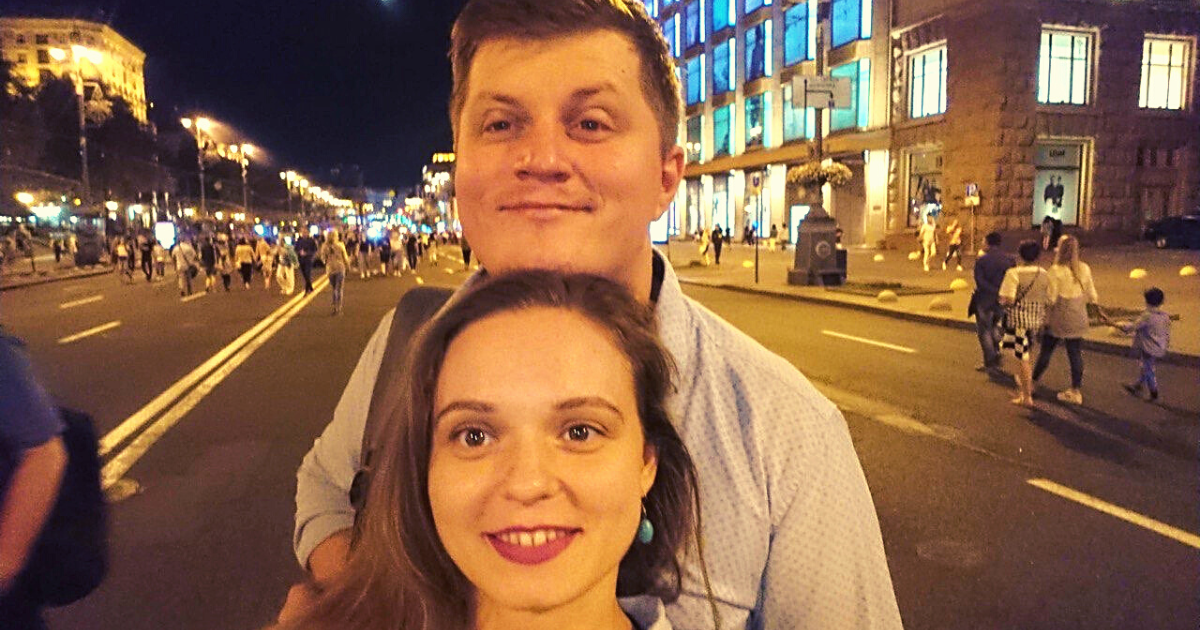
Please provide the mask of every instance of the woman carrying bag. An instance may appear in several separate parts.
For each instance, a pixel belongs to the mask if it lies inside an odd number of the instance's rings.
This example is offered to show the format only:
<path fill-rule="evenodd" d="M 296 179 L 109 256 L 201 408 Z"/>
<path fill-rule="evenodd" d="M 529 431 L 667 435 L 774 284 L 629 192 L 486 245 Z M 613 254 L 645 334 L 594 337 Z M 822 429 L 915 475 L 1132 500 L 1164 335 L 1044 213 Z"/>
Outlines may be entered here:
<path fill-rule="evenodd" d="M 1053 264 L 1049 270 L 1050 285 L 1048 299 L 1047 326 L 1032 375 L 1033 381 L 1037 381 L 1045 371 L 1060 340 L 1066 345 L 1071 374 L 1071 388 L 1058 393 L 1058 401 L 1082 405 L 1081 389 L 1084 368 L 1081 350 L 1081 344 L 1089 329 L 1088 304 L 1097 304 L 1098 297 L 1090 267 L 1079 259 L 1079 244 L 1077 239 L 1066 234 L 1059 241 Z"/>
<path fill-rule="evenodd" d="M 1030 355 L 1035 340 L 1045 324 L 1046 305 L 1049 301 L 1049 274 L 1036 264 L 1043 248 L 1035 241 L 1024 241 L 1018 248 L 1019 264 L 1006 272 L 998 293 L 1000 304 L 1005 308 L 1001 348 L 1011 350 L 1017 362 L 1014 371 L 1018 387 L 1018 396 L 1010 402 L 1027 407 L 1033 407 L 1032 391 L 1033 383 Z"/>

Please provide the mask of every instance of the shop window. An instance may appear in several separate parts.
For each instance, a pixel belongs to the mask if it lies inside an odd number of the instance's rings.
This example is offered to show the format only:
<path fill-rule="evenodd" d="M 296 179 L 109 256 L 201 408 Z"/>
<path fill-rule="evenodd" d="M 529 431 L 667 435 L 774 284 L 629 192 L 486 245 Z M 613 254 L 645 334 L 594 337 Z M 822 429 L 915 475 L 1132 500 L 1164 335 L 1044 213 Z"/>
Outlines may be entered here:
<path fill-rule="evenodd" d="M 1061 221 L 1065 225 L 1077 225 L 1079 217 L 1080 189 L 1084 150 L 1083 142 L 1037 142 L 1034 161 L 1035 173 L 1032 224 L 1038 226 L 1047 217 Z"/>
<path fill-rule="evenodd" d="M 744 99 L 745 115 L 745 146 L 747 150 L 759 147 L 770 146 L 769 136 L 770 106 L 771 93 L 767 92 Z"/>
<path fill-rule="evenodd" d="M 734 119 L 735 117 L 732 104 L 716 109 L 713 113 L 713 123 L 714 133 L 713 156 L 732 155 L 733 136 L 732 135 Z"/>
<path fill-rule="evenodd" d="M 943 186 L 942 182 L 943 156 L 941 151 L 922 151 L 910 153 L 908 160 L 908 187 L 909 209 L 906 220 L 906 226 L 910 228 L 919 227 L 925 220 L 927 216 L 939 217 L 942 210 L 942 196 Z"/>
<path fill-rule="evenodd" d="M 910 117 L 915 119 L 944 113 L 946 108 L 947 64 L 947 53 L 945 44 L 916 54 L 910 57 L 909 89 Z"/>
<path fill-rule="evenodd" d="M 871 35 L 872 7 L 872 0 L 832 0 L 830 10 L 831 34 L 831 46 L 837 47 L 859 39 L 870 39 Z"/>
<path fill-rule="evenodd" d="M 703 53 L 686 61 L 686 73 L 687 79 L 686 86 L 687 90 L 686 95 L 686 102 L 688 106 L 703 102 L 705 99 L 705 56 Z"/>
<path fill-rule="evenodd" d="M 772 75 L 771 56 L 771 20 L 766 20 L 756 25 L 748 28 L 745 33 L 746 80 L 751 81 Z"/>
<path fill-rule="evenodd" d="M 713 46 L 713 95 L 731 92 L 736 84 L 735 72 L 736 66 L 736 39 L 732 38 L 724 42 Z"/>
<path fill-rule="evenodd" d="M 865 128 L 869 126 L 870 65 L 869 59 L 859 59 L 834 68 L 829 74 L 836 78 L 850 78 L 851 92 L 851 104 L 849 108 L 830 109 L 830 130 L 835 131 L 850 128 Z"/>
<path fill-rule="evenodd" d="M 1187 69 L 1191 67 L 1191 41 L 1149 36 L 1144 39 L 1139 97 L 1139 107 L 1143 108 L 1181 110 L 1185 105 Z"/>
<path fill-rule="evenodd" d="M 1087 105 L 1090 100 L 1092 35 L 1088 33 L 1042 29 L 1040 46 L 1037 91 L 1037 102 L 1045 104 Z"/>

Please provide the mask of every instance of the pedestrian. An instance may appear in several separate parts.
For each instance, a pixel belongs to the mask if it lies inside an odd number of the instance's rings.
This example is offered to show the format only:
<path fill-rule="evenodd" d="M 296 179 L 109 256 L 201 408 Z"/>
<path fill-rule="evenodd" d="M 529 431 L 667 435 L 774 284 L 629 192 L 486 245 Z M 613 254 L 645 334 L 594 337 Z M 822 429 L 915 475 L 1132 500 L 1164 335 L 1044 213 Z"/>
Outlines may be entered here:
<path fill-rule="evenodd" d="M 927 215 L 924 221 L 918 231 L 918 240 L 920 245 L 923 268 L 925 272 L 930 272 L 930 260 L 936 257 L 937 253 L 936 236 L 937 229 L 935 219 L 932 215 Z"/>
<path fill-rule="evenodd" d="M 296 241 L 294 246 L 299 260 L 299 268 L 305 284 L 305 294 L 313 292 L 312 277 L 313 262 L 317 252 L 317 245 L 313 238 L 307 233 L 303 233 Z"/>
<path fill-rule="evenodd" d="M 472 249 L 464 233 L 459 239 L 459 243 L 461 250 L 465 269 L 470 271 L 471 263 Z"/>
<path fill-rule="evenodd" d="M 1123 385 L 1124 389 L 1136 397 L 1141 397 L 1143 388 L 1147 390 L 1148 400 L 1155 401 L 1160 396 L 1156 376 L 1156 362 L 1166 355 L 1169 346 L 1170 328 L 1170 316 L 1161 309 L 1165 299 L 1164 291 L 1154 286 L 1144 292 L 1146 310 L 1132 323 L 1117 325 L 1124 332 L 1134 334 L 1132 345 L 1133 355 L 1139 360 L 1140 368 L 1139 378 L 1135 382 Z"/>
<path fill-rule="evenodd" d="M 372 275 L 370 261 L 371 255 L 373 248 L 371 243 L 364 233 L 359 235 L 356 245 L 357 250 L 358 266 L 360 275 L 360 279 L 366 279 Z"/>
<path fill-rule="evenodd" d="M 269 242 L 267 238 L 264 237 L 258 240 L 255 253 L 260 265 L 264 281 L 264 289 L 269 290 L 275 264 L 277 253 L 276 246 Z"/>
<path fill-rule="evenodd" d="M 710 251 L 712 246 L 709 234 L 706 228 L 701 228 L 699 235 L 699 242 L 698 247 L 702 265 L 706 267 L 711 264 L 711 256 Z"/>
<path fill-rule="evenodd" d="M 399 229 L 393 229 L 389 231 L 389 246 L 391 254 L 390 261 L 390 271 L 391 275 L 396 276 L 400 275 L 406 259 L 405 248 L 405 242 L 402 234 Z"/>
<path fill-rule="evenodd" d="M 1036 264 L 1042 249 L 1037 241 L 1023 241 L 1018 248 L 1020 264 L 1011 268 L 1006 272 L 998 293 L 1000 304 L 1005 307 L 1004 324 L 1004 335 L 1001 342 L 1002 348 L 1010 349 L 1016 361 L 1014 373 L 1018 387 L 1017 397 L 1012 400 L 1013 404 L 1029 407 L 1033 407 L 1032 390 L 1033 386 L 1031 354 L 1035 340 L 1045 324 L 1046 306 L 1049 300 L 1050 282 L 1048 273 Z"/>
<path fill-rule="evenodd" d="M 1062 221 L 1052 216 L 1046 216 L 1041 224 L 1042 244 L 1043 251 L 1052 251 L 1056 248 L 1062 233 Z"/>
<path fill-rule="evenodd" d="M 218 247 L 217 252 L 216 272 L 220 275 L 224 289 L 227 293 L 231 291 L 232 278 L 235 268 L 234 260 L 227 247 Z"/>
<path fill-rule="evenodd" d="M 216 269 L 218 254 L 218 247 L 214 242 L 212 236 L 204 236 L 200 242 L 199 253 L 199 259 L 205 273 L 205 291 L 210 292 L 214 287 L 216 275 Z"/>
<path fill-rule="evenodd" d="M 695 467 L 667 412 L 672 359 L 653 331 L 653 312 L 617 284 L 592 277 L 528 272 L 499 277 L 462 296 L 424 335 L 403 369 L 412 390 L 431 392 L 400 412 L 395 439 L 378 453 L 378 486 L 343 574 L 325 586 L 326 594 L 304 614 L 285 617 L 280 628 L 335 628 L 354 618 L 356 628 L 567 628 L 588 617 L 609 616 L 613 623 L 587 623 L 590 628 L 666 628 L 662 601 L 678 597 L 683 572 L 678 557 L 698 542 L 699 509 Z M 532 521 L 527 515 L 552 509 L 560 523 L 587 524 L 577 543 L 553 543 L 560 536 L 576 536 L 554 527 L 480 535 L 479 529 Z M 559 401 L 602 400 L 577 406 L 574 413 L 593 417 L 548 427 L 542 420 L 562 414 Z M 606 422 L 628 424 L 632 430 L 612 431 L 602 447 L 559 446 L 561 441 L 590 442 Z M 709 605 L 694 627 L 717 625 L 716 599 L 708 586 L 696 597 Z M 473 441 L 492 434 L 493 427 L 511 448 L 470 451 Z M 467 406 L 488 408 L 486 425 L 475 423 Z M 702 575 L 708 574 L 702 550 L 695 561 Z M 427 588 L 430 583 L 455 583 L 455 588 Z"/>
<path fill-rule="evenodd" d="M 942 269 L 946 270 L 949 262 L 952 258 L 957 257 L 956 271 L 963 272 L 961 247 L 962 245 L 962 227 L 957 218 L 951 220 L 951 222 L 946 229 L 948 239 L 947 248 L 947 254 L 942 264 Z"/>
<path fill-rule="evenodd" d="M 295 278 L 295 269 L 299 263 L 296 253 L 292 245 L 285 239 L 280 239 L 278 259 L 279 258 L 277 274 L 277 278 L 282 295 L 290 295 L 294 292 Z"/>
<path fill-rule="evenodd" d="M 384 234 L 379 238 L 378 251 L 380 263 L 380 274 L 385 277 L 389 275 L 392 255 L 391 242 L 388 234 Z"/>
<path fill-rule="evenodd" d="M 408 265 L 411 270 L 416 274 L 419 255 L 419 240 L 416 234 L 410 233 L 405 241 L 405 249 Z"/>
<path fill-rule="evenodd" d="M 155 239 L 153 253 L 156 276 L 159 280 L 163 280 L 165 277 L 165 265 L 167 257 L 166 251 L 160 242 Z"/>
<path fill-rule="evenodd" d="M 776 224 L 771 224 L 769 231 L 768 250 L 771 251 L 775 251 L 776 249 L 779 237 L 779 231 Z"/>
<path fill-rule="evenodd" d="M 34 593 L 27 569 L 42 530 L 56 502 L 67 461 L 67 453 L 62 437 L 64 426 L 47 393 L 36 380 L 23 344 L 0 329 L 0 628 L 15 630 L 42 630 L 46 628 L 39 599 Z"/>
<path fill-rule="evenodd" d="M 52 246 L 56 265 L 60 264 L 64 247 L 62 238 L 57 236 L 52 239 Z"/>
<path fill-rule="evenodd" d="M 1081 390 L 1084 368 L 1082 352 L 1082 340 L 1090 328 L 1088 304 L 1098 304 L 1098 297 L 1090 267 L 1080 260 L 1080 249 L 1078 239 L 1069 235 L 1063 235 L 1059 240 L 1052 265 L 1048 271 L 1050 282 L 1046 327 L 1032 374 L 1033 382 L 1037 382 L 1048 367 L 1052 356 L 1060 340 L 1065 345 L 1070 366 L 1071 388 L 1057 393 L 1057 399 L 1066 403 L 1082 404 L 1083 400 Z"/>
<path fill-rule="evenodd" d="M 123 281 L 132 283 L 132 277 L 131 268 L 129 263 L 131 254 L 130 248 L 126 243 L 125 237 L 118 236 L 116 240 L 114 249 L 117 262 L 115 270 L 121 277 Z"/>
<path fill-rule="evenodd" d="M 240 238 L 234 253 L 234 262 L 237 266 L 240 272 L 243 283 L 244 290 L 250 289 L 255 257 L 254 251 L 244 238 Z"/>
<path fill-rule="evenodd" d="M 190 296 L 192 292 L 192 281 L 198 273 L 198 268 L 196 264 L 196 252 L 190 241 L 185 238 L 176 243 L 172 253 L 181 296 Z"/>
<path fill-rule="evenodd" d="M 721 594 L 716 603 L 723 628 L 811 628 L 891 630 L 902 627 L 876 514 L 844 417 L 795 367 L 684 295 L 671 263 L 651 245 L 650 221 L 667 211 L 684 176 L 684 150 L 675 143 L 682 106 L 672 58 L 659 26 L 635 0 L 468 0 L 451 32 L 452 99 L 450 103 L 456 158 L 454 186 L 458 218 L 490 277 L 534 268 L 596 274 L 620 282 L 634 298 L 653 309 L 660 338 L 679 367 L 668 409 L 696 465 L 704 515 L 704 541 L 710 573 Z M 428 390 L 406 395 L 395 368 L 407 347 L 407 334 L 388 344 L 393 324 L 409 325 L 397 308 L 380 321 L 324 433 L 314 443 L 297 474 L 294 551 L 318 588 L 345 569 L 356 514 L 347 492 L 364 460 L 371 462 L 376 435 L 396 436 L 404 428 L 389 419 L 378 432 L 365 433 L 370 407 L 392 419 L 392 403 L 417 406 Z M 679 599 L 667 606 L 668 618 L 678 628 L 713 627 L 711 600 L 706 597 L 696 553 L 681 558 L 685 586 Z M 491 411 L 475 409 L 469 422 L 446 422 L 465 449 L 502 447 L 510 432 L 493 430 Z M 531 515 L 574 500 L 553 474 L 540 475 L 537 484 L 509 484 L 495 494 L 536 486 L 527 503 Z M 586 205 L 587 212 L 513 212 L 508 205 L 547 202 Z M 593 105 L 622 129 L 615 134 L 576 116 Z M 515 120 L 498 116 L 491 125 L 497 95 L 519 111 Z M 573 423 L 556 425 L 555 444 L 575 442 Z M 289 602 L 302 610 L 309 586 L 295 587 Z M 378 508 L 371 499 L 382 491 L 371 485 L 361 517 Z M 549 456 L 507 470 L 540 468 Z M 373 405 L 371 392 L 378 384 L 383 405 Z M 425 472 L 400 473 L 411 482 Z M 556 625 L 571 627 L 569 615 Z M 627 518 L 631 531 L 638 515 Z"/>
<path fill-rule="evenodd" d="M 330 230 L 321 249 L 320 256 L 324 264 L 331 288 L 333 312 L 336 315 L 341 313 L 343 308 L 343 293 L 345 277 L 350 260 L 349 255 L 344 245 L 340 240 L 338 232 Z"/>
<path fill-rule="evenodd" d="M 1007 271 L 1015 265 L 1013 257 L 1001 250 L 1002 235 L 994 230 L 985 236 L 984 255 L 976 260 L 973 272 L 976 289 L 972 295 L 968 314 L 975 317 L 977 335 L 984 361 L 976 367 L 977 371 L 994 371 L 999 369 L 1001 360 L 999 351 L 1001 338 L 998 329 L 1002 321 L 1004 309 L 999 302 L 998 293 Z"/>
<path fill-rule="evenodd" d="M 143 232 L 139 235 L 137 240 L 140 254 L 141 269 L 146 278 L 147 282 L 152 282 L 153 276 L 153 251 L 155 239 Z"/>
<path fill-rule="evenodd" d="M 712 248 L 715 259 L 715 264 L 719 267 L 723 244 L 726 239 L 726 233 L 723 233 L 721 226 L 717 224 L 712 233 L 711 238 Z"/>
<path fill-rule="evenodd" d="M 76 235 L 73 232 L 68 235 L 66 242 L 66 248 L 69 259 L 69 264 L 74 265 L 75 263 L 75 257 L 78 251 L 78 240 Z"/>

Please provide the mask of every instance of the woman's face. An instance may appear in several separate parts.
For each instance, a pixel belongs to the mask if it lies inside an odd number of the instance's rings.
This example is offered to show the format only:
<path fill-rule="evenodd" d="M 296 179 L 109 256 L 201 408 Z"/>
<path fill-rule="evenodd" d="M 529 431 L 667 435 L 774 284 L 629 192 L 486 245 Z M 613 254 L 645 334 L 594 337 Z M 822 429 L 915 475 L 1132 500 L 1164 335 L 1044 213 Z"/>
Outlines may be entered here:
<path fill-rule="evenodd" d="M 480 614 L 501 609 L 541 612 L 591 597 L 615 597 L 618 564 L 632 543 L 640 519 L 641 499 L 653 484 L 657 461 L 644 442 L 630 363 L 604 330 L 580 315 L 562 309 L 537 308 L 491 316 L 466 328 L 449 346 L 436 387 L 428 490 L 437 532 L 451 558 L 475 587 Z"/>

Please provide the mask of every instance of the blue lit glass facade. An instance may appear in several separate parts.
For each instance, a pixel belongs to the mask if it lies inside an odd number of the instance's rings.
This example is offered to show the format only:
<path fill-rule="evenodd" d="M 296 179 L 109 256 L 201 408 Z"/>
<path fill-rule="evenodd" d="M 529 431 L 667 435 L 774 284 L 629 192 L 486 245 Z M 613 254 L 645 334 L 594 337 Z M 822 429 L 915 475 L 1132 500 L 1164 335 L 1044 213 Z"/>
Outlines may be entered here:
<path fill-rule="evenodd" d="M 746 81 L 751 81 L 772 75 L 771 58 L 771 20 L 767 20 L 746 29 L 745 36 Z"/>
<path fill-rule="evenodd" d="M 663 33 L 669 49 L 673 57 L 679 57 L 680 53 L 680 46 L 678 34 L 678 26 L 679 18 L 677 13 L 666 20 L 662 24 Z"/>
<path fill-rule="evenodd" d="M 745 0 L 745 14 L 749 14 L 765 6 L 769 6 L 772 4 L 772 0 Z"/>
<path fill-rule="evenodd" d="M 784 85 L 783 90 L 783 141 L 787 142 L 800 139 L 811 139 L 815 126 L 815 110 L 811 108 L 805 108 L 794 105 L 792 85 Z"/>
<path fill-rule="evenodd" d="M 688 60 L 686 64 L 686 104 L 690 106 L 704 101 L 705 97 L 705 55 L 701 54 Z"/>
<path fill-rule="evenodd" d="M 790 66 L 809 59 L 813 59 L 815 51 L 810 46 L 810 41 L 816 33 L 810 33 L 810 23 L 815 30 L 815 24 L 811 23 L 809 17 L 810 9 L 809 2 L 793 6 L 784 12 L 784 49 L 783 62 L 784 66 Z"/>
<path fill-rule="evenodd" d="M 734 25 L 736 20 L 735 12 L 736 8 L 736 0 L 711 0 L 710 4 L 712 11 L 710 22 L 712 26 L 712 32 L 716 33 L 726 28 Z"/>
<path fill-rule="evenodd" d="M 831 45 L 835 48 L 855 40 L 871 38 L 871 19 L 872 9 L 871 0 L 832 0 L 830 17 L 831 25 Z"/>
<path fill-rule="evenodd" d="M 713 156 L 731 155 L 733 147 L 733 125 L 735 116 L 732 104 L 713 110 L 713 125 L 714 133 Z"/>
<path fill-rule="evenodd" d="M 657 19 L 659 14 L 658 9 L 658 0 L 644 0 L 644 4 L 646 11 L 650 17 Z"/>
<path fill-rule="evenodd" d="M 703 0 L 694 0 L 684 6 L 684 20 L 683 49 L 687 50 L 694 46 L 703 42 L 705 38 L 704 33 L 703 6 Z"/>
<path fill-rule="evenodd" d="M 747 150 L 770 145 L 770 93 L 768 92 L 745 98 L 744 102 L 745 116 L 745 146 Z"/>
<path fill-rule="evenodd" d="M 851 108 L 830 110 L 830 131 L 851 128 L 865 128 L 869 126 L 869 107 L 870 63 L 869 59 L 860 59 L 834 68 L 829 74 L 834 77 L 851 79 Z"/>
<path fill-rule="evenodd" d="M 713 95 L 723 94 L 734 90 L 736 83 L 735 75 L 736 39 L 732 38 L 714 46 L 712 62 L 713 70 Z"/>

